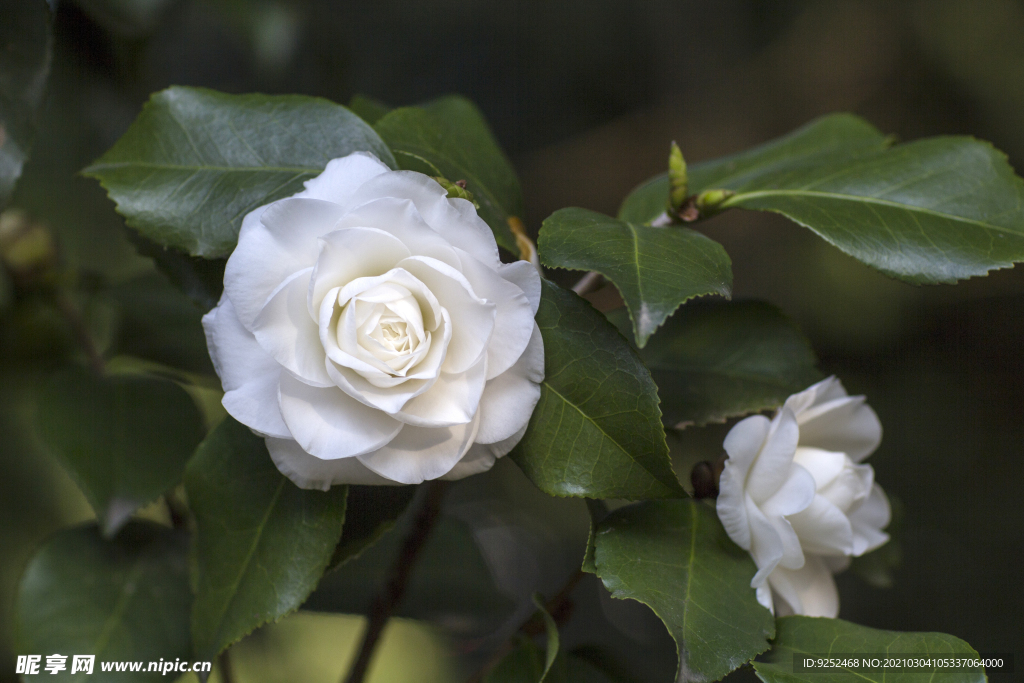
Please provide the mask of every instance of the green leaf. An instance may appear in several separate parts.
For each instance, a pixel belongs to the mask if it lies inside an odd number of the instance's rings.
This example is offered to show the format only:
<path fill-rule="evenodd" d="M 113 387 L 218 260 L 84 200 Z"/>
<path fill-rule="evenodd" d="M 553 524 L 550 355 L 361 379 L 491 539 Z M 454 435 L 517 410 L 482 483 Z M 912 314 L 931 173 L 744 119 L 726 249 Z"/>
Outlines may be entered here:
<path fill-rule="evenodd" d="M 261 438 L 229 417 L 200 445 L 186 472 L 185 485 L 197 527 L 194 551 L 194 579 L 196 598 L 192 615 L 192 635 L 197 658 L 209 660 L 260 625 L 277 620 L 298 608 L 315 588 L 329 562 L 341 536 L 345 512 L 346 487 L 335 487 L 326 492 L 299 489 L 276 469 Z"/>
<path fill-rule="evenodd" d="M 844 252 L 890 276 L 916 284 L 950 283 L 1024 260 L 1024 180 L 1016 176 L 1004 155 L 987 143 L 966 137 L 935 137 L 889 147 L 890 140 L 862 120 L 850 115 L 834 115 L 817 120 L 782 138 L 739 155 L 693 167 L 690 176 L 694 191 L 721 187 L 736 192 L 720 205 L 721 209 L 738 207 L 780 213 L 808 228 Z M 654 186 L 648 184 L 631 207 L 622 210 L 632 216 L 649 205 Z"/>
<path fill-rule="evenodd" d="M 467 188 L 480 205 L 479 214 L 491 228 L 499 245 L 513 253 L 519 253 L 507 221 L 510 216 L 523 217 L 522 195 L 518 179 L 510 163 L 496 142 L 482 114 L 469 100 L 458 96 L 447 96 L 419 106 L 395 109 L 378 120 L 374 127 L 390 147 L 400 167 L 421 172 L 431 176 L 443 176 L 452 181 L 467 180 Z"/>
<path fill-rule="evenodd" d="M 649 606 L 662 620 L 678 645 L 680 681 L 715 681 L 767 649 L 774 630 L 774 619 L 771 613 L 759 604 L 749 583 L 757 570 L 749 555 L 730 540 L 712 508 L 694 500 L 645 501 L 613 511 L 598 527 L 595 552 L 597 573 L 614 597 L 635 599 Z"/>
<path fill-rule="evenodd" d="M 5 207 L 26 160 L 37 132 L 37 117 L 44 101 L 45 87 L 52 59 L 52 38 L 50 12 L 44 0 L 0 0 L 0 16 L 4 17 L 0 25 L 0 211 Z"/>
<path fill-rule="evenodd" d="M 867 122 L 857 116 L 842 113 L 823 116 L 780 138 L 740 153 L 689 166 L 688 173 L 691 193 L 696 194 L 710 189 L 723 188 L 735 189 L 737 185 L 768 183 L 802 168 L 814 168 L 826 163 L 834 163 L 885 149 L 890 140 Z M 646 224 L 663 213 L 669 197 L 670 183 L 666 173 L 644 182 L 628 196 L 620 208 L 619 219 Z"/>
<path fill-rule="evenodd" d="M 98 376 L 84 369 L 74 368 L 54 374 L 43 386 L 37 400 L 35 427 L 43 442 L 59 457 L 81 488 L 100 519 L 105 534 L 111 535 L 141 506 L 157 498 L 181 479 L 186 463 L 205 432 L 201 414 L 188 394 L 172 381 L 158 378 L 133 376 Z"/>
<path fill-rule="evenodd" d="M 347 106 L 350 110 L 372 126 L 381 118 L 394 109 L 392 107 L 374 98 L 359 94 L 355 94 Z"/>
<path fill-rule="evenodd" d="M 344 529 L 330 561 L 328 571 L 332 571 L 358 556 L 392 529 L 411 502 L 417 490 L 415 486 L 366 486 L 350 485 L 347 496 Z"/>
<path fill-rule="evenodd" d="M 126 354 L 164 364 L 177 369 L 210 375 L 214 373 L 201 323 L 202 311 L 158 273 L 150 273 L 110 288 L 107 292 L 119 305 L 117 333 L 112 345 L 115 353 Z"/>
<path fill-rule="evenodd" d="M 778 632 L 767 662 L 754 662 L 754 668 L 759 678 L 767 683 L 797 683 L 802 681 L 818 683 L 916 683 L 925 679 L 932 683 L 982 683 L 987 680 L 982 668 L 957 671 L 945 671 L 933 673 L 931 669 L 920 669 L 916 671 L 884 669 L 833 670 L 803 673 L 794 671 L 794 657 L 807 654 L 816 654 L 834 657 L 845 654 L 870 654 L 880 658 L 921 655 L 932 655 L 938 657 L 978 658 L 977 652 L 962 640 L 952 636 L 938 633 L 885 631 L 873 629 L 836 619 L 791 616 L 780 618 L 777 623 Z"/>
<path fill-rule="evenodd" d="M 626 222 L 581 208 L 567 208 L 554 212 L 542 225 L 538 245 L 542 263 L 547 266 L 599 272 L 614 283 L 626 302 L 633 324 L 633 331 L 638 347 L 644 347 L 649 338 L 682 303 L 693 297 L 712 294 L 730 297 L 732 276 L 729 257 L 722 246 L 698 232 L 680 227 L 654 227 Z"/>
<path fill-rule="evenodd" d="M 669 497 L 684 494 L 671 468 L 655 387 L 648 370 L 613 326 L 581 298 L 544 280 L 540 307 L 536 319 L 544 339 L 546 376 L 541 386 L 541 396 L 522 440 L 512 452 L 513 459 L 540 489 L 551 495 L 635 499 Z"/>
<path fill-rule="evenodd" d="M 68 655 L 63 679 L 106 683 L 167 680 L 158 672 L 101 672 L 100 661 L 147 661 L 189 659 L 189 607 L 192 600 L 188 582 L 187 535 L 149 522 L 133 521 L 111 541 L 104 540 L 96 526 L 90 525 L 65 530 L 50 538 L 27 565 L 16 597 L 16 646 L 18 653 L 36 653 L 44 655 L 55 653 Z M 70 676 L 73 654 L 96 655 L 93 673 Z"/>
<path fill-rule="evenodd" d="M 580 570 L 587 573 L 596 574 L 595 544 L 597 528 L 601 521 L 608 515 L 609 511 L 607 504 L 602 500 L 588 498 L 585 500 L 588 510 L 590 518 L 590 527 L 588 535 L 588 539 L 583 562 Z"/>
<path fill-rule="evenodd" d="M 750 300 L 737 302 L 707 301 L 694 302 L 680 309 L 640 353 L 658 386 L 666 424 L 680 428 L 691 424 L 700 425 L 777 407 L 791 394 L 801 391 L 823 377 L 816 368 L 817 360 L 809 342 L 796 325 L 777 308 L 768 303 Z"/>
<path fill-rule="evenodd" d="M 737 207 L 778 212 L 809 228 L 842 251 L 888 275 L 916 284 L 952 283 L 1024 260 L 1024 181 L 1015 175 L 1003 154 L 986 143 L 965 137 L 943 137 L 919 140 L 853 160 L 799 170 L 765 183 L 743 183 L 742 190 L 722 204 L 722 208 Z"/>
<path fill-rule="evenodd" d="M 243 217 L 252 209 L 303 190 L 303 182 L 321 173 L 329 160 L 358 151 L 369 151 L 393 167 L 395 161 L 379 136 L 361 119 L 346 108 L 323 99 L 294 95 L 229 95 L 201 88 L 173 87 L 154 94 L 124 136 L 84 173 L 99 180 L 130 225 L 155 242 L 207 258 L 225 257 L 233 250 Z"/>

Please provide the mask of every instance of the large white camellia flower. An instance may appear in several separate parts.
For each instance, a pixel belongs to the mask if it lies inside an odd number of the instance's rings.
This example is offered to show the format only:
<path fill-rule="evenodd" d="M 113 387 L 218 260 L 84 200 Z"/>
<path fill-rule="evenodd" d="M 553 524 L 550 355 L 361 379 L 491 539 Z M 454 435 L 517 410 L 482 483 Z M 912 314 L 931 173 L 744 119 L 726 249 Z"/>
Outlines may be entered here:
<path fill-rule="evenodd" d="M 780 597 L 779 612 L 836 618 L 838 611 L 838 593 L 831 573 L 845 568 L 851 559 L 885 544 L 889 537 L 882 530 L 890 521 L 890 506 L 882 489 L 875 482 L 872 466 L 859 463 L 876 449 L 881 439 L 881 422 L 862 396 L 849 396 L 838 379 L 831 377 L 789 398 L 771 421 L 760 415 L 747 418 L 733 426 L 723 443 L 728 456 L 721 478 L 716 510 L 731 539 L 750 552 L 759 570 L 750 584 L 756 589 L 759 602 L 771 610 Z"/>
<path fill-rule="evenodd" d="M 254 210 L 244 218 L 237 245 L 226 266 L 223 298 L 203 319 L 209 350 L 225 392 L 222 404 L 233 417 L 264 437 L 276 466 L 300 487 L 326 489 L 333 484 L 414 484 L 438 478 L 456 479 L 487 470 L 520 440 L 539 397 L 544 370 L 543 345 L 534 317 L 540 301 L 540 275 L 528 261 L 501 264 L 493 234 L 468 200 L 451 198 L 432 178 L 415 172 L 392 171 L 371 154 L 356 153 L 334 160 L 298 194 Z"/>

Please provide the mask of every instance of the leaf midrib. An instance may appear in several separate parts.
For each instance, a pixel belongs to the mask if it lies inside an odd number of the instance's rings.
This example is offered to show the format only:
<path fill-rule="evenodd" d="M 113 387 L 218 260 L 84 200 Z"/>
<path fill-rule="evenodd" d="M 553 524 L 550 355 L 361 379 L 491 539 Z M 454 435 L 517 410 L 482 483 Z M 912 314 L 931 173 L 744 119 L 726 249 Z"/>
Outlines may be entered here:
<path fill-rule="evenodd" d="M 230 587 L 230 598 L 224 602 L 223 608 L 215 621 L 216 627 L 214 634 L 220 633 L 224 623 L 224 618 L 237 598 L 238 594 L 238 588 L 254 556 L 270 517 L 284 488 L 286 480 L 282 477 L 267 507 L 265 514 L 256 528 L 256 532 L 245 558 L 239 565 L 239 570 L 236 575 L 236 579 Z"/>
<path fill-rule="evenodd" d="M 817 197 L 864 204 L 871 204 L 910 212 L 914 212 L 973 225 L 988 230 L 1019 236 L 1024 236 L 1024 232 L 1016 232 L 1009 228 L 954 214 L 950 214 L 910 204 L 905 204 L 875 197 L 839 193 L 808 190 L 763 190 L 751 192 L 738 193 L 723 203 L 722 208 L 741 207 L 746 200 L 776 196 L 787 197 Z"/>
<path fill-rule="evenodd" d="M 615 439 L 608 434 L 595 420 L 586 413 L 578 406 L 557 390 L 546 380 L 541 383 L 546 387 L 565 403 L 575 409 L 585 420 L 591 424 L 604 436 L 612 443 L 633 463 L 637 465 L 644 471 L 657 483 L 663 487 L 668 488 L 654 473 L 635 458 Z"/>

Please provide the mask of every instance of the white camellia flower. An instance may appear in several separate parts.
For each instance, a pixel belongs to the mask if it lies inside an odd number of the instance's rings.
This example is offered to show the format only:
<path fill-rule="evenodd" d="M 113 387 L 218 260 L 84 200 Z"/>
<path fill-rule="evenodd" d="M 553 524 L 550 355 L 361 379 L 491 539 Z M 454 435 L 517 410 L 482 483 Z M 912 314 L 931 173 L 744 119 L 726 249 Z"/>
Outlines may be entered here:
<path fill-rule="evenodd" d="M 728 455 L 721 477 L 716 511 L 729 535 L 739 546 L 750 552 L 759 570 L 751 582 L 762 605 L 774 610 L 773 596 L 784 601 L 778 611 L 811 616 L 837 617 L 838 595 L 831 573 L 847 567 L 849 559 L 879 547 L 890 538 L 882 530 L 890 521 L 890 506 L 882 489 L 875 482 L 872 466 L 859 463 L 876 449 L 881 439 L 881 425 L 874 411 L 865 404 L 863 396 L 849 396 L 838 379 L 831 377 L 789 398 L 771 421 L 759 415 L 743 419 L 730 430 L 723 445 Z"/>
<path fill-rule="evenodd" d="M 326 489 L 333 484 L 414 484 L 438 478 L 457 479 L 487 470 L 520 440 L 539 397 L 544 371 L 543 343 L 534 319 L 542 291 L 538 272 L 528 261 L 501 264 L 493 234 L 468 200 L 451 198 L 432 178 L 415 172 L 392 171 L 371 154 L 356 153 L 331 161 L 321 175 L 306 182 L 303 192 L 252 211 L 244 219 L 237 246 L 226 265 L 223 298 L 203 319 L 209 350 L 225 392 L 223 404 L 230 415 L 264 437 L 276 466 L 300 487 Z"/>

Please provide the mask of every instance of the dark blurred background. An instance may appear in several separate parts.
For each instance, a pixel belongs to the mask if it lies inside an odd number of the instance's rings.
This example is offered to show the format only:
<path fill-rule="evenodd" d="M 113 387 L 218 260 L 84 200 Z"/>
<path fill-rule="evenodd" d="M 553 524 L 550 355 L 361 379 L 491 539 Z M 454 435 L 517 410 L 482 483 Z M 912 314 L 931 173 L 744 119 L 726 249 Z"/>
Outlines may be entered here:
<path fill-rule="evenodd" d="M 96 182 L 75 175 L 123 134 L 150 93 L 173 84 L 205 86 L 229 92 L 305 93 L 345 103 L 358 92 L 398 106 L 457 91 L 478 102 L 521 176 L 530 231 L 555 209 L 575 205 L 613 214 L 630 188 L 664 168 L 669 142 L 676 139 L 691 163 L 746 148 L 834 110 L 853 111 L 901 138 L 966 133 L 995 143 L 1018 169 L 1024 168 L 1024 3 L 1017 0 L 840 0 L 746 0 L 392 1 L 361 3 L 320 0 L 58 0 L 53 20 L 54 58 L 40 134 L 11 204 L 53 236 L 61 274 L 103 349 L 138 348 L 139 318 L 118 294 L 138 282 L 159 282 L 149 259 L 136 255 L 125 228 Z M 1009 269 L 954 286 L 914 287 L 887 279 L 834 250 L 810 233 L 776 216 L 730 212 L 699 226 L 726 247 L 733 260 L 735 297 L 767 298 L 796 319 L 812 340 L 825 372 L 838 374 L 852 393 L 866 393 L 885 426 L 884 444 L 870 460 L 884 489 L 903 502 L 902 561 L 890 589 L 873 587 L 851 573 L 841 575 L 842 617 L 873 627 L 947 632 L 965 639 L 980 652 L 1024 652 L 1024 508 L 1019 493 L 1024 482 L 1024 272 Z M 524 610 L 533 589 L 553 595 L 578 563 L 588 523 L 582 502 L 546 500 L 508 462 L 493 473 L 459 484 L 448 504 L 454 544 L 464 544 L 483 576 L 478 598 L 461 583 L 433 589 L 423 569 L 422 599 L 463 594 L 464 609 L 447 612 L 435 605 L 406 608 L 409 616 L 430 617 L 444 627 L 422 642 L 394 646 L 412 662 L 439 656 L 438 680 L 472 666 L 493 643 L 485 635 Z M 0 680 L 13 680 L 11 608 L 19 574 L 38 543 L 48 532 L 92 516 L 80 493 L 30 434 L 31 391 L 45 373 L 74 355 L 73 332 L 33 288 L 4 274 L 0 289 L 0 634 Z M 563 634 L 569 648 L 597 643 L 602 631 L 615 637 L 612 658 L 637 680 L 670 681 L 674 664 L 673 645 L 647 608 L 611 600 L 590 576 L 574 591 L 577 607 Z M 239 646 L 242 680 L 298 680 L 295 669 L 265 664 L 304 639 L 284 625 Z M 716 456 L 728 424 L 672 438 L 682 479 L 691 460 Z M 355 609 L 327 585 L 310 605 L 323 609 Z M 303 680 L 335 680 L 343 664 L 333 658 Z M 329 639 L 327 658 L 348 647 Z M 326 633 L 324 625 L 310 622 L 307 633 Z"/>

